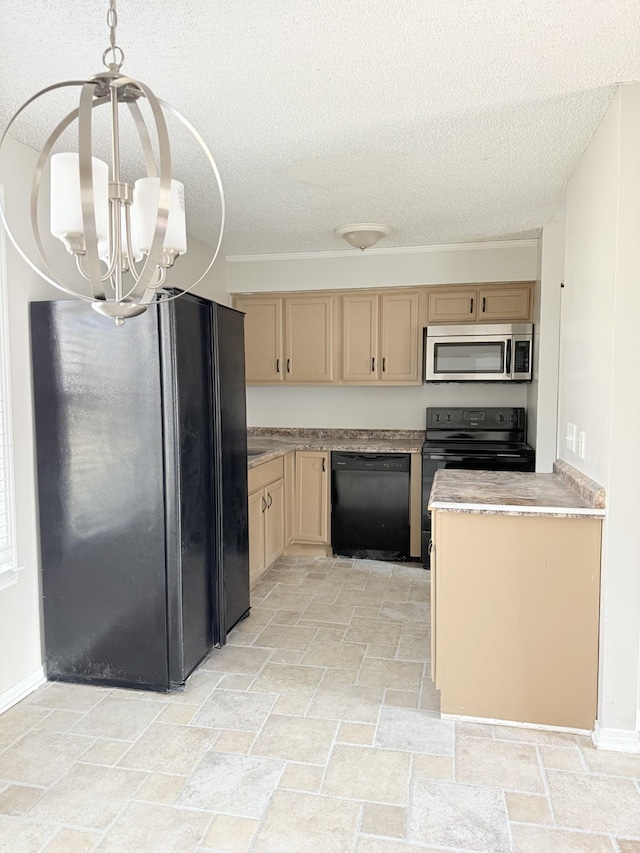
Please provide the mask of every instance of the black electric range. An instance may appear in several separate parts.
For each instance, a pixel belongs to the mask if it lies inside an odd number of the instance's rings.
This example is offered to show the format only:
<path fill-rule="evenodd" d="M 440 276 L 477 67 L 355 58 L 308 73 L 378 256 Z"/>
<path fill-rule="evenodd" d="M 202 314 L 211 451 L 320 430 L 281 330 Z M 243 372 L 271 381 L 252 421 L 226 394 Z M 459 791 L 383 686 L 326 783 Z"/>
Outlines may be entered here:
<path fill-rule="evenodd" d="M 421 554 L 424 567 L 429 569 L 429 546 L 431 538 L 431 518 L 427 506 L 436 471 L 443 468 L 456 469 L 502 471 L 535 471 L 535 450 L 526 443 L 526 413 L 524 408 L 426 408 L 426 438 L 422 450 L 422 531 Z"/>

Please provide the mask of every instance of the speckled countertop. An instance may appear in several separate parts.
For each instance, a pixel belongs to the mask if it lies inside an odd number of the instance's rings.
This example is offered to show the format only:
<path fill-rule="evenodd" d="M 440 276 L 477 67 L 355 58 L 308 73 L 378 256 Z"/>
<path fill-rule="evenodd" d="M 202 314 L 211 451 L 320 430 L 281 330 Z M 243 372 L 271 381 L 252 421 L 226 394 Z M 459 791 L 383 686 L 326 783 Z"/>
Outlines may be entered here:
<path fill-rule="evenodd" d="M 582 494 L 575 488 L 577 474 L 583 483 L 589 479 L 572 469 L 555 468 L 555 473 L 543 474 L 538 473 L 441 470 L 436 473 L 429 501 L 429 508 L 453 512 L 517 515 L 535 514 L 543 516 L 599 518 L 605 515 L 603 490 L 590 480 L 594 487 L 589 494 L 583 487 Z"/>
<path fill-rule="evenodd" d="M 424 441 L 424 431 L 416 430 L 353 430 L 250 428 L 248 432 L 248 467 L 251 468 L 280 457 L 293 450 L 337 451 L 367 453 L 403 453 L 420 452 Z"/>

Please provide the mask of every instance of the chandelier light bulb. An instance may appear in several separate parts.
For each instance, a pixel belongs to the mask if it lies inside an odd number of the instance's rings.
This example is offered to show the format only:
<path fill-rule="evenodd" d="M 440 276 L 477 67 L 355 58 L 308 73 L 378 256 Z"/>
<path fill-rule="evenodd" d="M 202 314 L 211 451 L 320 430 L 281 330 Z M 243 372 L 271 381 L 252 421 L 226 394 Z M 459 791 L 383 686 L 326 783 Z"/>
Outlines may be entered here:
<path fill-rule="evenodd" d="M 160 181 L 155 177 L 145 177 L 137 180 L 134 185 L 132 211 L 132 228 L 138 239 L 138 243 L 142 252 L 149 253 L 152 244 L 156 226 L 157 211 L 159 204 Z M 186 221 L 183 184 L 176 180 L 172 180 L 167 226 L 163 244 L 164 250 L 178 256 L 185 253 L 187 249 Z"/>
<path fill-rule="evenodd" d="M 71 254 L 75 253 L 75 247 L 81 246 L 84 251 L 84 228 L 82 216 L 81 185 L 79 174 L 79 156 L 75 153 L 58 153 L 51 157 L 50 176 L 51 191 L 50 196 L 50 229 L 52 234 L 63 242 Z M 96 233 L 98 240 L 107 241 L 109 234 L 109 169 L 107 164 L 96 157 L 92 157 L 93 203 L 95 214 Z"/>

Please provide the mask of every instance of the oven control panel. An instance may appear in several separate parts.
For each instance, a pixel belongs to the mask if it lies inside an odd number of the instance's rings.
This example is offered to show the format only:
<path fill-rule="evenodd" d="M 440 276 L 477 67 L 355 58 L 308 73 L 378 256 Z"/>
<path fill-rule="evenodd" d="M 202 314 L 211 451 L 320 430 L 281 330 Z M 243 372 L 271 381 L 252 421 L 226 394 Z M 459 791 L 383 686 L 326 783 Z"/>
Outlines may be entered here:
<path fill-rule="evenodd" d="M 440 428 L 449 430 L 456 429 L 464 430 L 517 429 L 524 429 L 525 423 L 525 409 L 520 407 L 512 408 L 498 408 L 493 407 L 484 409 L 474 408 L 427 408 L 427 429 Z"/>

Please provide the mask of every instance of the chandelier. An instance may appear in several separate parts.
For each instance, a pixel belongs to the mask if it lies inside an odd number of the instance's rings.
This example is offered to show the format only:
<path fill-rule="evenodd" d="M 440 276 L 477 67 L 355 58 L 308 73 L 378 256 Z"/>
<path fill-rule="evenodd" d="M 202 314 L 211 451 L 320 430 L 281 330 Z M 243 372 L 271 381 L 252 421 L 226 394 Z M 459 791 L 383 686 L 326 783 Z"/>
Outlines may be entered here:
<path fill-rule="evenodd" d="M 0 214 L 9 238 L 25 261 L 46 281 L 70 295 L 89 302 L 96 311 L 122 325 L 126 319 L 143 313 L 149 304 L 173 299 L 180 295 L 164 289 L 167 272 L 187 249 L 184 185 L 172 178 L 170 142 L 164 112 L 176 117 L 198 143 L 212 169 L 220 198 L 220 226 L 211 261 L 200 277 L 180 290 L 184 293 L 196 286 L 210 270 L 220 249 L 224 227 L 225 210 L 223 189 L 216 163 L 199 133 L 178 110 L 154 95 L 148 86 L 120 73 L 125 54 L 116 42 L 117 15 L 116 0 L 110 0 L 107 21 L 110 33 L 110 45 L 101 56 L 105 70 L 86 80 L 71 80 L 45 87 L 25 102 L 12 117 L 0 139 L 0 150 L 11 127 L 24 110 L 45 94 L 69 87 L 80 87 L 79 105 L 62 119 L 45 142 L 33 173 L 30 210 L 31 226 L 42 269 L 21 248 L 11 232 L 1 205 Z M 50 176 L 50 231 L 74 258 L 81 280 L 78 286 L 69 274 L 54 273 L 51 253 L 45 247 L 38 214 L 43 178 L 47 165 Z M 132 118 L 146 173 L 133 182 L 123 180 L 121 133 L 125 110 Z M 94 155 L 93 110 L 102 107 L 109 111 L 110 143 L 110 164 Z M 78 152 L 51 153 L 60 136 L 77 120 Z M 146 100 L 152 119 L 145 119 L 141 106 Z"/>

